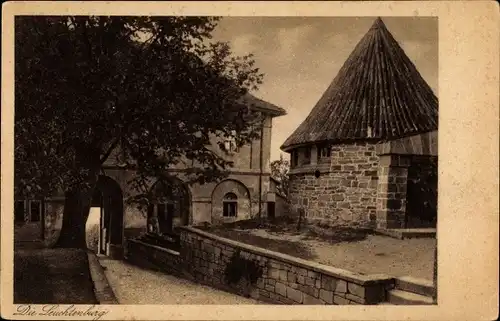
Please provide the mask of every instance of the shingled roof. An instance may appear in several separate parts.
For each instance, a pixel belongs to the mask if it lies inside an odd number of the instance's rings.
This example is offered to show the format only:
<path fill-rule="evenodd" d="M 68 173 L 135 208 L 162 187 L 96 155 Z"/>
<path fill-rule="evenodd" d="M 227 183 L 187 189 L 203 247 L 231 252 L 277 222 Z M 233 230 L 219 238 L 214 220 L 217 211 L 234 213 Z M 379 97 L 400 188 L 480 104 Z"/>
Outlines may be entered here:
<path fill-rule="evenodd" d="M 333 81 L 307 117 L 280 148 L 287 151 L 296 146 L 319 142 L 339 143 L 345 141 L 368 140 L 384 141 L 436 130 L 438 125 L 438 99 L 381 20 L 378 17 L 370 29 L 357 45 Z"/>
<path fill-rule="evenodd" d="M 273 116 L 281 116 L 286 115 L 286 111 L 282 108 L 271 103 L 256 97 L 249 93 L 243 95 L 239 100 L 240 103 L 256 110 L 263 111 Z"/>

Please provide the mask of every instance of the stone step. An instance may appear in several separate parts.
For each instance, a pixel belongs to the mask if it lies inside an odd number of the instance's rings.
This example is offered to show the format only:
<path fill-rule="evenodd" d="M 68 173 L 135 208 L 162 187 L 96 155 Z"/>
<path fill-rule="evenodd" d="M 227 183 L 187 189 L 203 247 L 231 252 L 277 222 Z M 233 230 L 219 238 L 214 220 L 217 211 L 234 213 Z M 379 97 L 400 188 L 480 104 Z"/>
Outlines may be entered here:
<path fill-rule="evenodd" d="M 395 289 L 413 293 L 425 296 L 432 297 L 434 292 L 433 282 L 428 280 L 415 278 L 408 276 L 400 277 L 395 279 Z"/>
<path fill-rule="evenodd" d="M 395 289 L 394 289 L 387 292 L 387 302 L 394 305 L 432 305 L 433 303 L 432 298 L 425 296 L 413 293 Z"/>

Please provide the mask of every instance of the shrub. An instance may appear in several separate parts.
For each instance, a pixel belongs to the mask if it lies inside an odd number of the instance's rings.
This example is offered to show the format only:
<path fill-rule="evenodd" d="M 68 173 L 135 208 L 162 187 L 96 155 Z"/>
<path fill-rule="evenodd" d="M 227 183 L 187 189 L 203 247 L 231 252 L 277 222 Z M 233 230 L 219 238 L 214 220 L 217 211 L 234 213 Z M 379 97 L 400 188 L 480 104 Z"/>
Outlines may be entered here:
<path fill-rule="evenodd" d="M 99 240 L 100 228 L 99 224 L 95 224 L 93 225 L 92 225 L 86 229 L 86 238 L 87 248 L 97 252 Z"/>
<path fill-rule="evenodd" d="M 242 280 L 247 282 L 247 284 L 254 284 L 257 282 L 258 278 L 262 276 L 263 272 L 262 268 L 256 260 L 251 260 L 244 258 L 240 256 L 240 251 L 236 251 L 232 256 L 229 263 L 226 265 L 225 272 L 225 278 L 226 282 L 230 285 L 236 284 Z"/>

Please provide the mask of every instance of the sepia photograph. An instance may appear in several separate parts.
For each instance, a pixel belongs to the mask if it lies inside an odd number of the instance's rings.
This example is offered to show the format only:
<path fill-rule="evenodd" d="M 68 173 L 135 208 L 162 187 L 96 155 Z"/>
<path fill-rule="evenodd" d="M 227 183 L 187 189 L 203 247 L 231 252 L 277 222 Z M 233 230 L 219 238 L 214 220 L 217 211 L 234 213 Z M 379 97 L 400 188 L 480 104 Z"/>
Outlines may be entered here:
<path fill-rule="evenodd" d="M 15 15 L 13 18 L 13 114 L 12 187 L 1 186 L 12 190 L 12 215 L 5 215 L 2 195 L 2 220 L 9 219 L 13 227 L 12 285 L 15 316 L 97 319 L 106 319 L 107 311 L 123 305 L 239 305 L 432 306 L 438 304 L 438 265 L 444 252 L 438 249 L 438 228 L 450 223 L 438 218 L 443 190 L 438 193 L 442 171 L 440 132 L 440 17 L 428 15 L 277 16 L 73 14 Z"/>
<path fill-rule="evenodd" d="M 252 17 L 52 16 L 16 16 L 15 195 L 15 219 L 14 303 L 96 303 L 92 282 L 107 279 L 105 299 L 125 304 L 433 304 L 436 244 L 438 99 L 437 95 L 437 18 L 389 17 Z M 44 272 L 43 280 L 30 271 Z"/>

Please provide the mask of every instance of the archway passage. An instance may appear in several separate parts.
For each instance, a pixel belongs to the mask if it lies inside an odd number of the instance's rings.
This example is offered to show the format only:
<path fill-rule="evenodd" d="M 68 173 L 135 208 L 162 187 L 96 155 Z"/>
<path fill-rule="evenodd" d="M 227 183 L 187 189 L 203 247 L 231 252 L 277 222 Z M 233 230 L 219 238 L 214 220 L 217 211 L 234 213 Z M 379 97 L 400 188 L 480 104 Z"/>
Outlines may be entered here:
<path fill-rule="evenodd" d="M 103 175 L 99 177 L 98 182 L 93 194 L 91 208 L 98 208 L 100 212 L 99 223 L 99 239 L 97 253 L 106 255 L 112 258 L 121 258 L 123 255 L 123 193 L 118 183 L 109 177 Z"/>
<path fill-rule="evenodd" d="M 152 187 L 150 192 L 152 201 L 148 208 L 148 231 L 153 233 L 168 234 L 175 232 L 175 228 L 179 226 L 190 225 L 191 209 L 191 197 L 189 189 L 186 184 L 179 179 L 175 178 L 158 180 Z"/>

